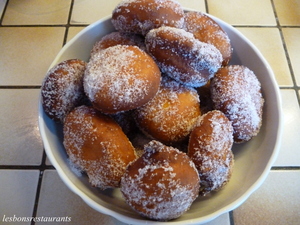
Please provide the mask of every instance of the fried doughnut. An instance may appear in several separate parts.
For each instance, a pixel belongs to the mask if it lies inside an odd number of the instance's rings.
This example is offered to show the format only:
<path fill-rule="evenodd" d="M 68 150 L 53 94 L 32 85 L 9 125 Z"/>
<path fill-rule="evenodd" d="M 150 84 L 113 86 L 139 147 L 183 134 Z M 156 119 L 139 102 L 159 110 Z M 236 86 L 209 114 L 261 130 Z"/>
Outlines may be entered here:
<path fill-rule="evenodd" d="M 138 47 L 125 45 L 116 45 L 103 50 L 98 53 L 88 62 L 84 77 L 84 90 L 95 108 L 102 112 L 111 114 L 136 108 L 144 104 L 154 97 L 159 88 L 161 75 L 158 67 L 152 58 Z"/>
<path fill-rule="evenodd" d="M 185 86 L 169 78 L 163 78 L 159 91 L 153 99 L 141 107 L 140 107 L 134 111 L 134 117 L 139 128 L 144 132 L 153 138 L 167 144 L 173 144 L 185 140 L 195 126 L 196 122 L 200 115 L 200 106 L 199 97 L 196 90 L 194 88 Z"/>
<path fill-rule="evenodd" d="M 216 191 L 223 187 L 230 179 L 234 162 L 231 149 L 233 144 L 233 129 L 231 123 L 221 111 L 214 110 L 207 113 L 202 116 L 198 124 L 192 132 L 190 136 L 188 148 L 188 155 L 195 164 L 200 177 L 200 195 L 206 195 L 212 191 Z"/>
<path fill-rule="evenodd" d="M 83 83 L 83 79 L 84 71 L 86 67 L 86 63 L 84 61 L 77 59 L 69 59 L 71 60 L 66 60 L 56 65 L 48 71 L 44 80 L 43 81 L 41 89 L 41 99 L 43 108 L 46 114 L 51 118 L 56 121 L 63 122 L 66 115 L 74 108 L 80 104 L 82 99 L 84 99 Z"/>
<path fill-rule="evenodd" d="M 212 80 L 211 87 L 211 94 L 214 108 L 223 112 L 232 123 L 234 131 L 234 139 L 235 143 L 240 143 L 248 141 L 259 132 L 262 122 L 262 117 L 264 100 L 261 91 L 261 85 L 253 71 L 244 66 L 236 65 L 231 65 L 220 69 Z"/>
<path fill-rule="evenodd" d="M 70 160 L 76 166 L 87 173 L 91 185 L 102 189 L 114 187 L 119 187 L 121 178 L 128 164 L 137 158 L 136 154 L 132 145 L 118 124 L 110 117 L 101 113 L 90 107 L 84 106 L 79 106 L 69 113 L 66 117 L 63 129 L 64 139 L 63 143 Z"/>
<path fill-rule="evenodd" d="M 174 219 L 180 217 L 184 212 L 188 210 L 191 205 L 198 195 L 199 189 L 199 176 L 194 164 L 185 153 L 182 152 L 175 148 L 166 146 L 157 141 L 152 141 L 145 146 L 145 153 L 138 159 L 129 165 L 124 175 L 121 180 L 121 191 L 127 203 L 137 212 L 143 216 L 151 219 L 163 221 Z"/>
<path fill-rule="evenodd" d="M 153 57 L 159 66 L 162 72 L 179 82 L 194 87 L 202 86 L 208 82 L 210 78 L 212 78 L 217 70 L 221 67 L 222 60 L 222 56 L 218 49 L 212 45 L 200 41 L 194 38 L 193 34 L 181 29 L 169 27 L 162 27 L 152 30 L 146 35 L 145 42 L 148 53 L 153 56 Z"/>
<path fill-rule="evenodd" d="M 208 43 L 213 45 L 219 50 L 222 55 L 223 59 L 222 65 L 225 66 L 229 63 L 232 55 L 232 49 L 231 45 L 230 40 L 226 32 L 222 29 L 218 23 L 211 18 L 205 14 L 200 12 L 194 12 L 190 11 L 190 12 L 185 13 L 185 22 L 184 29 L 187 31 L 193 33 L 194 37 L 202 42 Z"/>
<path fill-rule="evenodd" d="M 120 32 L 113 32 L 108 34 L 103 37 L 98 41 L 95 43 L 91 51 L 91 58 L 97 53 L 102 50 L 112 46 L 119 45 L 130 45 L 137 46 L 143 50 L 145 50 L 145 46 L 144 39 L 145 38 L 140 35 L 130 33 Z"/>
<path fill-rule="evenodd" d="M 112 14 L 112 23 L 117 31 L 121 31 L 138 34 L 145 35 L 147 34 L 149 30 L 163 26 L 168 26 L 181 28 L 184 23 L 184 11 L 181 5 L 177 1 L 169 0 L 124 0 L 117 5 Z"/>

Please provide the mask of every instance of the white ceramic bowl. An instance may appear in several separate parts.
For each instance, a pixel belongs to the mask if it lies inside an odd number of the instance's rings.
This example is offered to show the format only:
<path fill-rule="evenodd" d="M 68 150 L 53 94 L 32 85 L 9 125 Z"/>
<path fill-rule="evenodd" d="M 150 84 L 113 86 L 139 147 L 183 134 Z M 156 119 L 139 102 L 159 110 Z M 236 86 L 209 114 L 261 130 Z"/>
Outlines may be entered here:
<path fill-rule="evenodd" d="M 46 153 L 61 178 L 68 187 L 85 201 L 89 206 L 102 213 L 112 216 L 125 223 L 136 224 L 198 224 L 210 221 L 216 217 L 237 207 L 245 201 L 263 182 L 267 176 L 279 150 L 280 139 L 281 135 L 281 103 L 278 86 L 277 86 L 272 69 L 256 47 L 245 37 L 241 33 L 231 26 L 217 18 L 211 17 L 217 21 L 230 37 L 233 49 L 233 57 L 230 64 L 242 64 L 248 67 L 255 72 L 262 85 L 262 90 L 265 101 L 263 119 L 263 124 L 259 135 L 247 143 L 238 145 L 234 145 L 233 149 L 235 158 L 235 165 L 233 174 L 231 180 L 222 190 L 207 197 L 199 197 L 185 214 L 176 220 L 164 222 L 151 221 L 141 217 L 131 209 L 125 202 L 122 197 L 119 189 L 101 191 L 90 186 L 86 176 L 80 176 L 72 170 L 69 165 L 67 156 L 62 143 L 62 126 L 55 123 L 45 115 L 40 101 L 39 104 L 39 126 Z M 66 59 L 77 58 L 87 61 L 93 44 L 103 36 L 115 30 L 110 21 L 110 17 L 106 17 L 92 24 L 84 29 L 63 47 L 49 68 Z"/>

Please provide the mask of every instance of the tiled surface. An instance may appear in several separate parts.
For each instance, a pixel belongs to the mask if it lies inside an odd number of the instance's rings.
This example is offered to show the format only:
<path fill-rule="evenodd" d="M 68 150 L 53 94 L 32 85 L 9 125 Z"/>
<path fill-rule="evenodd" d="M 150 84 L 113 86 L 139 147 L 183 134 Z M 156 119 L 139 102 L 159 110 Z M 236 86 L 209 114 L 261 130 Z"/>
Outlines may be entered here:
<path fill-rule="evenodd" d="M 38 217 L 44 216 L 51 217 L 70 217 L 72 224 L 85 224 L 88 220 L 90 224 L 102 224 L 113 225 L 113 223 L 109 216 L 106 216 L 98 213 L 94 210 L 85 204 L 79 197 L 69 190 L 67 186 L 62 182 L 55 170 L 46 170 L 44 173 L 40 192 L 43 197 L 39 199 L 39 206 L 37 212 Z M 47 223 L 44 222 L 36 224 L 52 224 L 51 222 Z"/>
<path fill-rule="evenodd" d="M 276 78 L 277 82 L 280 86 L 293 86 L 293 82 L 290 73 L 287 60 L 284 49 L 281 39 L 280 32 L 278 28 L 260 28 L 262 27 L 256 28 L 251 28 L 247 27 L 247 28 L 242 27 L 237 29 L 242 32 L 260 51 L 264 56 L 269 63 L 272 68 Z M 276 54 L 273 53 L 276 52 Z"/>
<path fill-rule="evenodd" d="M 289 90 L 282 89 L 281 92 L 283 109 L 284 119 L 283 133 L 281 150 L 277 159 L 274 166 L 296 166 L 300 167 L 300 157 L 299 150 L 300 148 L 295 145 L 298 139 L 295 139 L 295 135 L 300 135 L 300 112 L 297 97 L 297 93 L 293 90 L 287 89 Z"/>
<path fill-rule="evenodd" d="M 37 124 L 38 113 L 37 105 L 41 82 L 49 66 L 62 46 L 87 25 L 109 14 L 118 1 L 90 0 L 28 0 L 24 1 L 12 0 L 0 0 L 0 139 L 0 224 L 8 224 L 3 222 L 3 216 L 71 216 L 71 224 L 94 224 L 121 225 L 122 223 L 114 219 L 96 212 L 85 204 L 80 198 L 70 191 L 60 179 L 45 155 L 39 134 Z M 229 0 L 221 3 L 216 0 L 178 0 L 185 7 L 208 12 L 235 26 L 255 44 L 269 62 L 274 71 L 280 90 L 283 102 L 284 127 L 282 144 L 279 155 L 267 179 L 259 189 L 244 203 L 238 208 L 215 219 L 207 224 L 212 225 L 220 224 L 224 225 L 281 224 L 298 224 L 300 220 L 300 201 L 299 197 L 300 165 L 299 147 L 300 119 L 299 95 L 300 81 L 300 60 L 299 56 L 300 48 L 300 4 L 299 0 Z M 14 223 L 18 224 L 46 224 L 44 223 Z"/>
<path fill-rule="evenodd" d="M 288 50 L 288 54 L 291 62 L 293 71 L 297 84 L 297 86 L 300 86 L 300 59 L 299 55 L 300 49 L 300 43 L 299 39 L 300 35 L 300 29 L 299 27 L 297 28 L 283 28 L 282 30 L 284 39 Z"/>
<path fill-rule="evenodd" d="M 70 27 L 68 31 L 67 41 L 71 40 L 71 39 L 83 29 L 86 27 Z"/>
<path fill-rule="evenodd" d="M 6 170 L 0 170 L 0 188 L 1 192 L 0 197 L 0 207 L 1 217 L 0 224 L 4 223 L 3 222 L 3 216 L 6 215 L 6 217 L 11 217 L 15 215 L 22 216 L 31 216 L 34 210 L 34 207 L 39 177 L 39 170 L 14 170 L 8 169 Z"/>
<path fill-rule="evenodd" d="M 300 8 L 300 4 L 299 0 L 287 0 L 289 1 L 283 0 L 274 0 L 276 11 L 279 19 L 280 25 L 285 26 L 299 26 L 300 24 L 300 12 L 299 14 Z"/>
<path fill-rule="evenodd" d="M 274 15 L 273 8 L 270 0 L 252 0 L 248 1 L 244 0 L 243 1 L 239 0 L 228 0 L 225 2 L 220 3 L 220 0 L 207 0 L 208 5 L 209 13 L 213 15 L 218 17 L 228 23 L 234 25 L 255 25 L 272 26 L 276 25 L 276 21 Z"/>
<path fill-rule="evenodd" d="M 28 1 L 10 0 L 8 6 L 6 10 L 6 15 L 3 19 L 2 25 L 43 25 L 47 24 L 51 25 L 56 24 L 65 24 L 68 22 L 68 18 L 70 7 L 71 0 L 31 0 L 29 5 Z"/>
<path fill-rule="evenodd" d="M 272 225 L 276 224 L 285 225 L 294 225 L 299 224 L 300 218 L 300 189 L 298 188 L 300 184 L 300 170 L 296 171 L 271 171 L 263 185 L 243 204 L 233 212 L 234 222 L 235 225 L 251 225 L 255 224 Z"/>
<path fill-rule="evenodd" d="M 4 8 L 6 4 L 6 0 L 0 0 L 0 16 L 1 18 L 2 14 Z"/>
<path fill-rule="evenodd" d="M 43 145 L 39 134 L 37 116 L 38 111 L 37 106 L 39 91 L 38 89 L 0 89 L 0 105 L 2 106 L 0 109 L 0 122 L 1 126 L 0 147 L 1 150 L 0 165 L 40 165 L 42 160 L 43 150 L 42 152 Z"/>
<path fill-rule="evenodd" d="M 72 15 L 71 20 L 71 24 L 89 24 L 106 16 L 108 16 L 115 6 L 117 4 L 121 1 L 117 0 L 110 0 L 109 3 L 103 4 L 103 1 L 95 0 L 75 0 L 74 3 Z M 90 10 L 92 9 L 98 9 L 96 10 Z"/>
<path fill-rule="evenodd" d="M 0 85 L 40 85 L 45 73 L 48 69 L 50 64 L 61 48 L 63 43 L 65 28 L 61 27 L 0 27 L 0 71 L 1 72 L 0 81 Z"/>

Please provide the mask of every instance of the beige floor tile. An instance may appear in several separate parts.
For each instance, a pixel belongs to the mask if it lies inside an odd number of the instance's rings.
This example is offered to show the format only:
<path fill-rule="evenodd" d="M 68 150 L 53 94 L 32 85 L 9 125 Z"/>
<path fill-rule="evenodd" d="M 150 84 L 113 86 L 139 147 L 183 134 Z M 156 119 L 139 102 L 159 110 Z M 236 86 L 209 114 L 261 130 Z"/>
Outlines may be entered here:
<path fill-rule="evenodd" d="M 281 90 L 282 102 L 283 108 L 283 130 L 282 141 L 280 151 L 277 159 L 273 166 L 300 166 L 300 161 L 299 148 L 295 147 L 299 145 L 300 123 L 299 119 L 300 117 L 300 111 L 296 94 L 295 90 Z"/>
<path fill-rule="evenodd" d="M 202 224 L 205 225 L 221 225 L 219 224 L 226 225 L 230 225 L 229 213 L 226 213 L 209 222 Z"/>
<path fill-rule="evenodd" d="M 294 188 L 300 186 L 300 171 L 271 171 L 265 182 L 263 184 L 255 193 L 251 195 L 247 201 L 234 211 L 234 225 L 257 225 L 261 224 L 266 225 L 282 225 L 291 224 L 289 225 L 299 224 L 300 218 L 300 188 Z"/>
<path fill-rule="evenodd" d="M 112 0 L 108 1 L 100 0 L 102 1 L 96 0 L 75 0 L 74 3 L 73 10 L 71 18 L 71 24 L 89 24 L 94 22 L 106 16 L 110 15 L 112 11 L 115 7 L 120 1 L 121 0 Z"/>
<path fill-rule="evenodd" d="M 17 170 L 0 170 L 0 191 L 0 213 L 1 217 L 0 220 L 0 224 L 9 224 L 13 225 L 21 224 L 25 225 L 26 224 L 30 225 L 30 222 L 25 223 L 19 222 L 7 222 L 3 221 L 4 217 L 14 217 L 14 215 L 17 217 L 31 217 L 33 211 L 36 194 L 36 190 L 38 182 L 39 176 L 39 170 L 29 170 L 25 171 Z"/>
<path fill-rule="evenodd" d="M 86 27 L 69 27 L 67 38 L 67 42 L 69 41 L 77 34 Z"/>
<path fill-rule="evenodd" d="M 292 86 L 293 84 L 285 54 L 282 44 L 282 42 L 278 28 L 238 28 L 238 30 L 242 32 L 260 51 L 269 63 L 275 75 L 277 82 L 280 86 Z"/>
<path fill-rule="evenodd" d="M 43 147 L 38 127 L 38 109 L 37 107 L 40 90 L 38 89 L 0 89 L 0 105 L 2 106 L 0 109 L 0 149 L 1 154 L 0 161 L 0 165 L 40 165 L 41 163 L 43 152 Z"/>
<path fill-rule="evenodd" d="M 178 0 L 179 3 L 185 8 L 186 8 L 199 11 L 204 12 L 206 12 L 206 8 L 205 1 L 203 0 Z"/>
<path fill-rule="evenodd" d="M 295 78 L 296 78 L 297 85 L 300 86 L 300 59 L 299 55 L 300 51 L 300 28 L 283 28 L 282 30 L 285 41 L 287 48 Z"/>
<path fill-rule="evenodd" d="M 4 8 L 6 4 L 7 0 L 0 0 L 0 18 L 1 18 Z"/>
<path fill-rule="evenodd" d="M 46 157 L 45 164 L 51 166 L 52 164 L 49 159 L 50 158 Z"/>
<path fill-rule="evenodd" d="M 0 27 L 0 74 L 1 72 L 0 81 L 0 85 L 40 85 L 50 65 L 61 48 L 62 46 L 64 36 L 65 28 L 59 27 Z"/>
<path fill-rule="evenodd" d="M 66 24 L 68 20 L 69 13 L 71 0 L 30 0 L 24 1 L 14 0 L 10 0 L 4 16 L 3 23 L 5 25 L 26 25 L 31 24 L 29 25 L 40 24 Z"/>
<path fill-rule="evenodd" d="M 294 26 L 296 25 L 299 26 L 300 24 L 300 1 L 298 0 L 274 0 L 275 10 L 276 8 L 277 16 L 278 16 L 280 25 Z"/>
<path fill-rule="evenodd" d="M 67 217 L 71 218 L 71 225 L 96 224 L 115 225 L 115 224 L 111 217 L 102 214 L 97 212 L 93 209 L 88 206 L 80 197 L 71 192 L 68 188 L 62 181 L 55 170 L 46 170 L 44 173 L 43 178 L 39 200 L 39 204 L 37 212 L 37 216 Z M 35 223 L 38 225 L 50 225 L 54 223 L 40 222 L 42 223 Z"/>
<path fill-rule="evenodd" d="M 235 25 L 267 25 L 269 26 L 276 25 L 276 22 L 272 6 L 271 1 L 267 0 L 250 0 L 252 1 L 244 0 L 228 0 L 226 1 L 212 0 L 207 1 L 209 13 L 221 19 L 230 24 Z"/>

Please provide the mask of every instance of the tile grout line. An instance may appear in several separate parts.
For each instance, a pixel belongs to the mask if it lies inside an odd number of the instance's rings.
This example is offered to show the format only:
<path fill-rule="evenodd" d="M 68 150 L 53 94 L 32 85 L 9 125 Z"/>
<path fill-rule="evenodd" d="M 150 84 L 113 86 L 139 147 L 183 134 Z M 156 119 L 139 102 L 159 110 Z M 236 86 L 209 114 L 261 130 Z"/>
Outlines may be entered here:
<path fill-rule="evenodd" d="M 0 90 L 3 89 L 40 89 L 41 87 L 41 85 L 18 85 L 20 86 L 16 85 L 0 85 Z"/>
<path fill-rule="evenodd" d="M 208 2 L 207 0 L 204 0 L 206 13 L 210 14 L 209 13 Z"/>
<path fill-rule="evenodd" d="M 298 91 L 300 88 L 300 87 L 297 86 L 297 83 L 293 68 L 291 62 L 291 61 L 287 47 L 284 37 L 283 32 L 283 26 L 281 26 L 276 9 L 274 2 L 274 0 L 270 0 L 271 4 L 273 8 L 273 11 L 276 21 L 282 43 L 282 45 L 284 49 L 284 51 L 288 66 L 291 78 L 292 78 L 293 86 L 291 89 L 295 91 L 296 97 L 298 102 L 298 106 L 300 106 L 300 97 Z M 279 86 L 280 89 L 284 89 L 287 87 L 281 87 Z M 290 26 L 284 26 L 286 27 L 290 27 Z"/>
<path fill-rule="evenodd" d="M 6 0 L 8 1 L 6 2 L 2 12 L 2 14 L 0 18 L 0 28 L 2 26 L 2 22 L 7 8 L 9 1 L 10 0 Z"/>
<path fill-rule="evenodd" d="M 70 25 L 71 27 L 70 23 L 72 15 L 73 8 L 74 4 L 74 0 L 71 0 L 69 11 L 67 22 L 68 23 L 64 26 L 66 27 L 65 34 L 63 40 L 63 47 L 67 42 L 67 41 Z"/>
<path fill-rule="evenodd" d="M 273 171 L 298 171 L 300 170 L 300 166 L 274 166 L 270 169 Z"/>
<path fill-rule="evenodd" d="M 37 186 L 35 200 L 32 214 L 32 218 L 35 218 L 37 215 L 37 211 L 39 199 L 40 198 L 41 186 L 43 178 L 43 175 L 44 171 L 40 170 L 39 178 Z M 34 225 L 35 224 L 34 220 L 32 220 L 31 223 L 31 225 Z"/>
<path fill-rule="evenodd" d="M 230 225 L 234 225 L 234 217 L 233 213 L 234 215 L 234 210 L 231 210 L 229 213 L 229 221 Z"/>
<path fill-rule="evenodd" d="M 37 186 L 35 199 L 34 206 L 32 214 L 32 216 L 34 219 L 37 215 L 38 206 L 41 192 L 41 188 L 43 179 L 44 171 L 49 167 L 47 166 L 46 165 L 46 158 L 47 158 L 45 150 L 43 150 L 42 162 L 41 163 L 39 171 L 40 171 L 39 178 Z M 35 223 L 33 219 L 31 222 L 31 225 L 35 225 Z"/>

